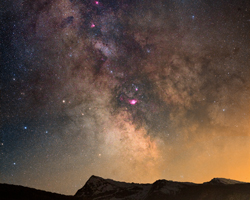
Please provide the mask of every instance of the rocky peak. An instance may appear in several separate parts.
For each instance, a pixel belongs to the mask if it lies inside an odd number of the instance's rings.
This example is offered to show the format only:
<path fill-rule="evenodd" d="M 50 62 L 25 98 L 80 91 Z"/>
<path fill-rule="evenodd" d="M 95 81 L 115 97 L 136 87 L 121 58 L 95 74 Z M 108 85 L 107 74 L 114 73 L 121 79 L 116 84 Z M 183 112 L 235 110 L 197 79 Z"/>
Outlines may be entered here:
<path fill-rule="evenodd" d="M 104 179 L 100 177 L 92 175 L 86 183 L 81 189 L 79 189 L 75 195 L 76 196 L 78 197 L 83 196 L 94 196 L 98 194 L 99 193 L 101 193 L 114 190 L 114 185 L 111 184 Z"/>
<path fill-rule="evenodd" d="M 230 179 L 222 178 L 213 178 L 211 181 L 203 183 L 205 184 L 218 185 L 225 185 L 236 184 L 245 183 L 243 182 L 242 182 Z"/>

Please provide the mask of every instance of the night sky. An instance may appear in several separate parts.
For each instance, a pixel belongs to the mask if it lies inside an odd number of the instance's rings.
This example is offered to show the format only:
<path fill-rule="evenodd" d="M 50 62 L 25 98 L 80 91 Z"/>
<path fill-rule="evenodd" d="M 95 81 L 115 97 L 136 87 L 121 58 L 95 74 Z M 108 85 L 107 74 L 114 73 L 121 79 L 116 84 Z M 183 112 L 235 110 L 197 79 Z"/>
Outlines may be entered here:
<path fill-rule="evenodd" d="M 1 95 L 0 172 L 0 182 L 27 186 L 64 194 L 73 194 L 82 187 L 91 175 L 131 182 L 150 183 L 160 179 L 201 183 L 216 177 L 221 177 L 250 182 L 250 1 L 246 0 L 192 0 L 102 0 L 98 1 L 84 0 L 20 0 L 6 1 L 2 0 L 1 5 Z"/>

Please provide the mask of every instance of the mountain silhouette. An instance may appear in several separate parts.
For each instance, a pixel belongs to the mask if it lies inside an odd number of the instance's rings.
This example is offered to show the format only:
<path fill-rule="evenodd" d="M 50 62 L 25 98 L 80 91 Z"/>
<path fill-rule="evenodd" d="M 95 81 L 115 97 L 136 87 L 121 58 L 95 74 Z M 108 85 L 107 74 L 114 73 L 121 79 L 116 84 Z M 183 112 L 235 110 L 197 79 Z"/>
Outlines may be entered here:
<path fill-rule="evenodd" d="M 30 188 L 26 187 L 6 184 L 0 184 L 0 200 L 22 200 L 26 199 L 33 200 L 60 200 L 58 199 L 67 200 L 202 200 L 250 200 L 250 183 L 247 183 L 229 179 L 221 178 L 215 178 L 208 182 L 202 184 L 198 184 L 187 182 L 178 182 L 166 180 L 158 180 L 151 184 L 128 183 L 116 181 L 110 179 L 106 179 L 96 176 L 91 176 L 84 186 L 76 192 L 74 196 L 58 194 Z"/>

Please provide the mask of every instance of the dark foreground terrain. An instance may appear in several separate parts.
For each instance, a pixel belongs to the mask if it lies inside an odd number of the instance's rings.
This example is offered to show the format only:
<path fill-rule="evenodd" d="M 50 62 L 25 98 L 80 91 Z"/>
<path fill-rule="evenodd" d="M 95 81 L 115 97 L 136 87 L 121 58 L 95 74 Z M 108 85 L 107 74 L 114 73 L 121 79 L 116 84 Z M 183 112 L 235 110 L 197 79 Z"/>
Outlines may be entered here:
<path fill-rule="evenodd" d="M 178 182 L 163 180 L 159 180 L 151 184 L 140 184 L 120 182 L 95 176 L 91 176 L 90 178 L 82 188 L 78 190 L 74 196 L 69 196 L 43 191 L 26 187 L 6 184 L 0 184 L 0 200 L 27 200 L 25 199 L 34 200 L 54 200 L 58 199 L 67 200 L 80 200 L 78 199 L 87 200 L 117 200 L 121 199 L 126 200 L 177 200 L 250 200 L 250 183 L 246 183 L 228 179 L 220 178 L 215 178 L 208 182 L 202 184 L 198 184 L 182 182 Z"/>

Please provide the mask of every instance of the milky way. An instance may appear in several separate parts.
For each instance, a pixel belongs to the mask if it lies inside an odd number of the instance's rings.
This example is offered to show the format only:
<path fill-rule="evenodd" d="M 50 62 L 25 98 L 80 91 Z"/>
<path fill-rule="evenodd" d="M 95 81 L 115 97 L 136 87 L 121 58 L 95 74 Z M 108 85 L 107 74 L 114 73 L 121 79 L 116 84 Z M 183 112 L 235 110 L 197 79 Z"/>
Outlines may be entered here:
<path fill-rule="evenodd" d="M 87 180 L 92 174 L 121 181 L 140 182 L 152 182 L 158 179 L 172 179 L 178 181 L 204 182 L 214 177 L 222 177 L 250 181 L 250 106 L 250 4 L 246 1 L 223 0 L 214 2 L 206 1 L 162 1 L 125 0 L 117 1 L 57 0 L 17 1 L 5 2 L 1 12 L 2 27 L 1 34 L 1 140 L 0 181 L 68 194 L 74 194 Z"/>

